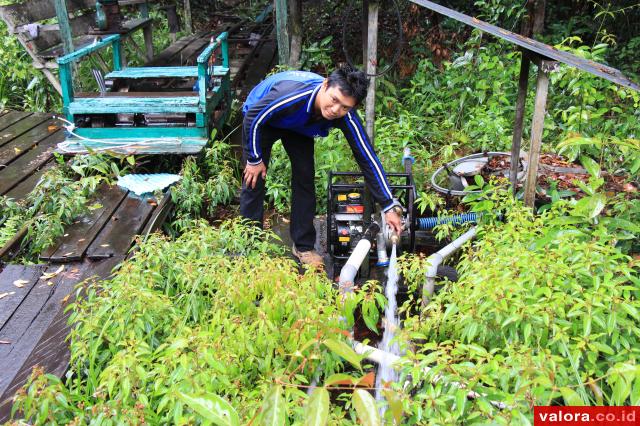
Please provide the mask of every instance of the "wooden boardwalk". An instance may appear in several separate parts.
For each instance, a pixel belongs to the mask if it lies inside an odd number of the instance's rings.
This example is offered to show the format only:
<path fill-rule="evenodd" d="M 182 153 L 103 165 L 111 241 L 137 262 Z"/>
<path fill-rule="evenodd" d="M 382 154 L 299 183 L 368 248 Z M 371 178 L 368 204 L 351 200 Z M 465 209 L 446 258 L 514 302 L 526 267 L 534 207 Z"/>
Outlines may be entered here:
<path fill-rule="evenodd" d="M 102 206 L 77 219 L 51 247 L 41 254 L 42 265 L 8 265 L 0 270 L 0 357 L 2 364 L 0 371 L 0 421 L 6 420 L 10 412 L 11 399 L 16 390 L 22 386 L 36 364 L 49 372 L 60 375 L 66 370 L 68 363 L 68 348 L 65 340 L 68 330 L 64 306 L 74 299 L 71 295 L 75 285 L 91 277 L 105 278 L 125 258 L 133 244 L 136 235 L 149 233 L 162 224 L 171 206 L 168 192 L 161 202 L 150 202 L 116 186 L 104 186 L 99 188 L 94 197 Z M 49 114 L 17 112 L 13 111 L 0 114 L 0 165 L 0 194 L 18 200 L 22 199 L 34 188 L 44 171 L 54 166 L 53 153 L 56 143 L 64 139 L 63 132 Z"/>
<path fill-rule="evenodd" d="M 69 329 L 64 308 L 74 300 L 73 288 L 79 283 L 90 278 L 105 279 L 125 259 L 134 243 L 135 235 L 145 235 L 161 226 L 172 207 L 168 192 L 160 203 L 150 202 L 118 187 L 101 186 L 95 194 L 95 200 L 102 206 L 79 218 L 65 230 L 65 234 L 41 255 L 42 265 L 0 265 L 0 357 L 2 364 L 0 371 L 0 424 L 9 418 L 13 395 L 24 383 L 35 366 L 42 367 L 46 372 L 62 376 L 68 367 L 69 355 L 66 339 Z M 65 138 L 64 132 L 51 114 L 8 111 L 0 112 L 0 194 L 18 200 L 24 199 L 35 186 L 46 170 L 56 166 L 53 155 L 56 144 Z M 247 89 L 262 78 L 272 63 L 275 52 L 275 44 L 271 35 L 271 26 L 237 22 L 221 29 L 231 30 L 230 47 L 232 86 L 238 94 L 247 93 Z M 191 65 L 201 50 L 207 45 L 213 32 L 202 32 L 179 40 L 146 65 L 168 66 Z M 11 249 L 0 254 L 11 257 Z M 251 33 L 259 34 L 259 43 L 254 43 L 256 36 Z M 256 59 L 260 66 L 250 65 Z"/>

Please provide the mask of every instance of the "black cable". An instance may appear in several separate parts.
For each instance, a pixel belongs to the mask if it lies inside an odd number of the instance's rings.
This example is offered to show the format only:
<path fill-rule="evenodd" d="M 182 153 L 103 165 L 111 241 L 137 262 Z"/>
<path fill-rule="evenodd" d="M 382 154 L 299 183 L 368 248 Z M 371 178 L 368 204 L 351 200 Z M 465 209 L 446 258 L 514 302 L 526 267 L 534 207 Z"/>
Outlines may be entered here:
<path fill-rule="evenodd" d="M 386 67 L 380 72 L 372 74 L 365 74 L 369 77 L 377 77 L 386 74 L 397 62 L 401 53 L 403 41 L 402 19 L 399 5 L 397 0 L 390 0 L 394 3 L 397 19 L 398 29 L 398 45 L 392 60 L 387 67 Z M 342 19 L 343 24 L 342 33 L 342 45 L 346 60 L 348 64 L 355 68 L 357 68 L 354 64 L 348 52 L 346 45 L 346 34 L 347 20 L 349 16 L 352 16 L 354 2 L 350 2 L 350 6 L 343 12 Z M 363 58 L 363 65 L 366 73 L 366 64 L 367 58 Z"/>

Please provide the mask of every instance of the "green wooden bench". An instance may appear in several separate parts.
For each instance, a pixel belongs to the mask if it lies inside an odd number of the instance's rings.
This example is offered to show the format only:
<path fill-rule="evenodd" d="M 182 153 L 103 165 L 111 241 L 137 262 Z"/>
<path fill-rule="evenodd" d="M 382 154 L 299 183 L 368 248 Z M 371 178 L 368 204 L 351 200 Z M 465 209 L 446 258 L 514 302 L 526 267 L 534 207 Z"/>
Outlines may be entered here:
<path fill-rule="evenodd" d="M 67 140 L 59 145 L 59 151 L 67 153 L 78 153 L 90 150 L 110 150 L 126 153 L 196 153 L 206 145 L 212 128 L 223 126 L 230 108 L 231 96 L 227 35 L 226 31 L 208 45 L 197 58 L 197 66 L 175 67 L 122 67 L 120 58 L 121 52 L 121 37 L 117 35 L 106 36 L 103 40 L 84 47 L 68 55 L 58 58 L 63 101 L 63 110 L 67 120 L 74 125 Z M 172 79 L 193 79 L 195 91 L 184 91 L 75 93 L 73 89 L 73 63 L 90 54 L 106 47 L 112 48 L 114 69 L 104 77 L 109 80 Z M 183 126 L 170 125 L 164 126 L 160 125 L 148 126 L 140 125 L 123 127 L 106 125 L 101 121 L 99 126 L 91 125 L 91 119 L 117 116 L 119 114 L 139 115 L 151 114 L 186 114 L 196 119 Z M 217 56 L 222 65 L 213 65 L 211 60 Z"/>
<path fill-rule="evenodd" d="M 58 92 L 62 91 L 58 79 L 53 70 L 58 67 L 55 58 L 93 43 L 95 36 L 88 33 L 95 22 L 95 0 L 30 0 L 0 7 L 0 16 L 7 25 L 10 34 L 14 34 L 30 56 L 36 69 L 40 69 Z M 139 16 L 122 22 L 122 36 L 126 38 L 139 30 L 143 32 L 145 47 L 144 51 L 134 43 L 134 48 L 149 60 L 153 57 L 153 48 L 152 21 L 149 17 L 149 8 L 147 0 L 119 0 L 121 7 L 138 7 Z"/>

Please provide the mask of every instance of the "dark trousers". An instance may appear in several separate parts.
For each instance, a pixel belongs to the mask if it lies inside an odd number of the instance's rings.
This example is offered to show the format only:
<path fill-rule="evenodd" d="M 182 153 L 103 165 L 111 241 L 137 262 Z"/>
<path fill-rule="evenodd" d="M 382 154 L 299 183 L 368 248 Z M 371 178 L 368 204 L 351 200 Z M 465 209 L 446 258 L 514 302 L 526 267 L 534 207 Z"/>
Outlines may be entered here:
<path fill-rule="evenodd" d="M 314 155 L 314 139 L 286 130 L 265 126 L 262 130 L 261 138 L 262 158 L 265 165 L 268 169 L 273 144 L 278 140 L 282 141 L 283 146 L 289 157 L 291 164 L 291 206 L 290 229 L 291 238 L 299 251 L 313 250 L 316 238 L 316 233 L 313 222 L 316 210 Z M 240 202 L 240 212 L 243 217 L 256 221 L 262 226 L 264 211 L 265 181 L 260 176 L 254 188 L 247 188 L 243 181 Z"/>

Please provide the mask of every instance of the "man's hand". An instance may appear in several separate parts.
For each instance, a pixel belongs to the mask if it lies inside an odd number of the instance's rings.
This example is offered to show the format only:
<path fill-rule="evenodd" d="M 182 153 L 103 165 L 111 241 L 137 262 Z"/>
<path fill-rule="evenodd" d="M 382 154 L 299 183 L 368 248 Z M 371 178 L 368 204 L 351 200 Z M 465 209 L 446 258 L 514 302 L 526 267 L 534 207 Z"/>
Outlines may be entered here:
<path fill-rule="evenodd" d="M 261 176 L 263 180 L 266 178 L 267 170 L 263 161 L 260 164 L 254 165 L 247 164 L 243 172 L 243 179 L 247 187 L 254 189 L 259 177 Z"/>
<path fill-rule="evenodd" d="M 388 226 L 399 236 L 401 233 L 403 228 L 400 216 L 393 208 L 385 213 L 385 220 Z"/>

